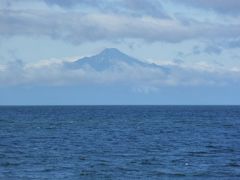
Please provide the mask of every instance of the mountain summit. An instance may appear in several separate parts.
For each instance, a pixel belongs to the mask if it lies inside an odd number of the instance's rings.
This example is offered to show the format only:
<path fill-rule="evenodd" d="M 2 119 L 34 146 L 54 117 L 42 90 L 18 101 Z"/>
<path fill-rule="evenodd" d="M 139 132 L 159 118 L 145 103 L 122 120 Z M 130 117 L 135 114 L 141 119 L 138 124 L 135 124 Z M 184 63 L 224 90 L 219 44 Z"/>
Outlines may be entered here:
<path fill-rule="evenodd" d="M 120 70 L 126 67 L 130 67 L 132 68 L 136 67 L 149 68 L 155 68 L 163 70 L 163 67 L 159 66 L 159 65 L 147 63 L 139 60 L 133 57 L 127 55 L 115 48 L 106 48 L 98 54 L 90 57 L 85 57 L 74 62 L 65 64 L 67 67 L 72 69 L 89 68 L 93 69 L 97 71 L 114 70 Z"/>
<path fill-rule="evenodd" d="M 117 56 L 126 56 L 126 54 L 122 53 L 122 52 L 115 48 L 107 48 L 103 50 L 99 55 L 112 57 Z"/>

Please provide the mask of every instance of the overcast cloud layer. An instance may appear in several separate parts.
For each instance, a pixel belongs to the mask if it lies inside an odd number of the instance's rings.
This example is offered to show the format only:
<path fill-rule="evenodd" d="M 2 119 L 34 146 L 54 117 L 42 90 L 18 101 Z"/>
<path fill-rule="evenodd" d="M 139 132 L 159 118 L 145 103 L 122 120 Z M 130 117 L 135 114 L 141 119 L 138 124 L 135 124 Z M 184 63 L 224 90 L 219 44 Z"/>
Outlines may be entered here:
<path fill-rule="evenodd" d="M 147 42 L 168 42 L 172 43 L 181 42 L 186 40 L 199 39 L 214 41 L 219 41 L 226 40 L 230 41 L 240 37 L 240 23 L 211 22 L 196 20 L 189 17 L 181 18 L 170 16 L 163 12 L 160 1 L 155 0 L 149 1 L 143 0 L 139 1 L 133 0 L 128 1 L 122 0 L 92 1 L 66 1 L 44 0 L 50 6 L 57 5 L 64 8 L 70 8 L 76 5 L 82 6 L 86 8 L 95 8 L 94 10 L 90 9 L 89 12 L 68 10 L 66 11 L 54 11 L 50 8 L 40 9 L 33 9 L 15 8 L 14 3 L 23 4 L 32 2 L 28 0 L 20 1 L 15 0 L 4 8 L 0 10 L 0 32 L 2 37 L 9 37 L 21 35 L 28 36 L 45 36 L 78 44 L 88 42 L 103 40 L 107 40 L 111 41 L 129 39 L 141 39 Z M 223 3 L 215 3 L 219 6 L 213 6 L 213 0 L 210 4 L 205 1 L 193 1 L 198 3 L 191 1 L 183 1 L 183 4 L 192 5 L 199 7 L 208 7 L 211 9 L 226 7 L 227 12 L 232 7 L 232 13 L 240 2 L 234 1 L 220 1 Z M 229 6 L 235 2 L 236 6 Z M 32 1 L 36 3 L 37 1 Z"/>

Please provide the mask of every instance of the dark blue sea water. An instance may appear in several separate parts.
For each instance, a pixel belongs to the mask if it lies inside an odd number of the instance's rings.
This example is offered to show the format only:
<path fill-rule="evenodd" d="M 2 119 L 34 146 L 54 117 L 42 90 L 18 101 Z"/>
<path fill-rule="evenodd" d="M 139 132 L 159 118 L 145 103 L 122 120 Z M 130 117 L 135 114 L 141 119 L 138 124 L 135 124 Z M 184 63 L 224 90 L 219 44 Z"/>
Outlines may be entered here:
<path fill-rule="evenodd" d="M 22 107 L 0 107 L 0 179 L 6 180 L 11 179 L 23 180 L 34 179 L 157 179 L 204 179 L 208 178 L 217 179 L 223 178 L 228 179 L 240 179 L 240 106 L 234 106 L 76 106 Z"/>

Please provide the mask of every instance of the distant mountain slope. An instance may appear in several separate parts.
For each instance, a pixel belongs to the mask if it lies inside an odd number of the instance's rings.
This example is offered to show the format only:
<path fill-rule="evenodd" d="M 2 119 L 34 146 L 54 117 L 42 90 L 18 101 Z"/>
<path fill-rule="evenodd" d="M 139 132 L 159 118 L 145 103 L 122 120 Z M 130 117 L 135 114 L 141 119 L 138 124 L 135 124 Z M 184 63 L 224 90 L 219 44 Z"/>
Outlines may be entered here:
<path fill-rule="evenodd" d="M 121 71 L 125 66 L 136 67 L 149 68 L 158 69 L 162 71 L 167 71 L 167 69 L 161 66 L 152 63 L 152 64 L 144 62 L 141 61 L 135 58 L 129 56 L 114 48 L 107 48 L 98 54 L 90 57 L 85 57 L 74 62 L 68 63 L 65 64 L 65 67 L 73 69 L 87 68 L 91 68 L 97 71 L 114 70 L 119 70 Z"/>

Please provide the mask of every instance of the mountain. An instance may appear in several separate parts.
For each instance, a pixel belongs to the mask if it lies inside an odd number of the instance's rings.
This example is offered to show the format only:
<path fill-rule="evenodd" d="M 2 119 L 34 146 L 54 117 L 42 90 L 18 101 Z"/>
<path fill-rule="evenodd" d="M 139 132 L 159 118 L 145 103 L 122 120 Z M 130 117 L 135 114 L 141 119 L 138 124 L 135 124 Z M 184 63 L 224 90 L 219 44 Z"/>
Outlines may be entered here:
<path fill-rule="evenodd" d="M 126 66 L 134 68 L 140 67 L 145 68 L 158 69 L 162 71 L 166 71 L 166 68 L 160 66 L 153 63 L 147 63 L 139 60 L 133 57 L 127 55 L 115 48 L 107 48 L 103 50 L 103 51 L 96 55 L 89 57 L 85 57 L 74 62 L 69 63 L 65 63 L 65 67 L 73 69 L 87 68 L 91 68 L 97 71 L 113 70 L 117 70 L 121 71 Z"/>

